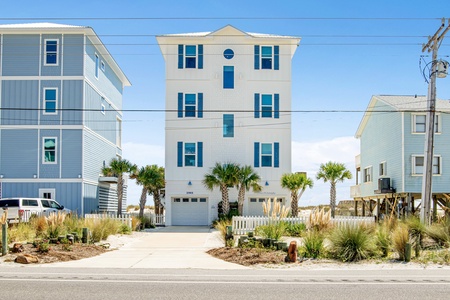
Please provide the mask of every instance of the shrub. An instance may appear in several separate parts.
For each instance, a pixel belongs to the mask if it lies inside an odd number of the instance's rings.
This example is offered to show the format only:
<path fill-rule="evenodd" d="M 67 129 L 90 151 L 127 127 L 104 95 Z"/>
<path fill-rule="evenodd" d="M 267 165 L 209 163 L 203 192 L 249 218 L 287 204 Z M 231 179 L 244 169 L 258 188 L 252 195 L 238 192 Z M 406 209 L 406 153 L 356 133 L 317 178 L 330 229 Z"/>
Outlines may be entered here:
<path fill-rule="evenodd" d="M 324 238 L 323 234 L 317 231 L 311 231 L 306 234 L 306 235 L 303 240 L 303 244 L 300 249 L 304 257 L 315 258 L 317 258 L 323 255 L 324 249 Z"/>
<path fill-rule="evenodd" d="M 152 221 L 149 217 L 144 215 L 143 217 L 139 217 L 139 219 L 141 223 L 143 228 L 155 228 L 155 226 L 152 222 Z"/>
<path fill-rule="evenodd" d="M 36 235 L 34 229 L 30 223 L 19 223 L 11 226 L 8 230 L 8 238 L 9 242 L 23 242 L 28 241 L 34 239 Z"/>
<path fill-rule="evenodd" d="M 381 224 L 377 227 L 375 243 L 381 252 L 382 257 L 387 257 L 389 253 L 389 251 L 391 247 L 391 235 L 389 229 L 386 225 L 382 224 Z"/>
<path fill-rule="evenodd" d="M 50 238 L 58 238 L 59 235 L 66 232 L 65 225 L 64 227 L 64 222 L 66 215 L 60 212 L 56 213 L 51 213 L 47 218 L 46 217 L 48 226 L 47 231 L 47 233 Z"/>
<path fill-rule="evenodd" d="M 322 231 L 331 228 L 331 211 L 325 212 L 325 208 L 323 208 L 319 210 L 318 209 L 314 209 L 310 214 L 308 224 L 308 228 L 313 230 Z"/>
<path fill-rule="evenodd" d="M 41 242 L 38 244 L 37 245 L 37 251 L 41 253 L 48 253 L 50 249 L 50 247 L 49 243 L 45 241 L 46 242 Z"/>
<path fill-rule="evenodd" d="M 435 223 L 427 227 L 425 233 L 432 239 L 440 246 L 445 247 L 449 247 L 450 245 L 450 226 L 449 221 L 445 221 L 441 223 Z"/>
<path fill-rule="evenodd" d="M 141 220 L 137 217 L 136 216 L 132 216 L 132 230 L 136 231 L 140 229 L 141 224 Z"/>
<path fill-rule="evenodd" d="M 119 227 L 118 229 L 118 233 L 123 234 L 130 234 L 132 233 L 132 229 L 127 225 L 122 223 Z"/>
<path fill-rule="evenodd" d="M 263 238 L 279 240 L 285 233 L 286 231 L 286 223 L 284 222 L 280 222 L 274 221 L 267 225 L 264 225 L 256 227 L 255 230 L 256 235 L 263 237 Z"/>
<path fill-rule="evenodd" d="M 392 235 L 392 242 L 394 250 L 398 253 L 399 257 L 399 260 L 404 260 L 405 258 L 405 251 L 406 245 L 409 241 L 409 236 L 408 227 L 404 224 L 400 223 L 393 232 Z"/>
<path fill-rule="evenodd" d="M 407 225 L 409 233 L 413 240 L 415 248 L 419 249 L 423 247 L 423 238 L 426 231 L 426 225 L 422 223 L 418 217 L 412 216 L 405 219 L 405 224 Z"/>
<path fill-rule="evenodd" d="M 373 231 L 372 228 L 365 226 L 360 226 L 348 225 L 346 226 L 339 226 L 334 228 L 329 237 L 331 242 L 330 253 L 333 257 L 343 261 L 344 262 L 352 262 L 365 259 L 371 256 L 375 251 L 375 244 L 372 235 Z"/>
<path fill-rule="evenodd" d="M 295 237 L 300 237 L 302 234 L 306 229 L 306 225 L 303 223 L 295 224 L 291 224 L 287 223 L 286 226 L 286 233 L 288 236 Z"/>
<path fill-rule="evenodd" d="M 226 243 L 226 236 L 227 232 L 226 228 L 227 226 L 231 226 L 232 224 L 231 220 L 225 219 L 223 220 L 219 220 L 214 224 L 214 228 L 220 232 L 220 236 L 223 242 Z"/>

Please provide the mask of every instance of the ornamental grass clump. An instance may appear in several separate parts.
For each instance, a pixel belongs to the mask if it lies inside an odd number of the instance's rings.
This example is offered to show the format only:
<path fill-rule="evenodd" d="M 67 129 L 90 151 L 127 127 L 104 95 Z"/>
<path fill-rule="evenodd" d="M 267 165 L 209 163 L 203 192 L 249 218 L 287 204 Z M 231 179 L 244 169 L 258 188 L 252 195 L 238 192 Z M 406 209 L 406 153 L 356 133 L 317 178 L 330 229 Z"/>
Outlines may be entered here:
<path fill-rule="evenodd" d="M 23 242 L 27 241 L 32 240 L 35 238 L 35 231 L 31 224 L 27 223 L 19 223 L 17 224 L 13 224 L 8 230 L 8 235 L 7 235 L 9 242 Z"/>
<path fill-rule="evenodd" d="M 450 245 L 450 220 L 446 219 L 445 219 L 438 223 L 435 223 L 427 227 L 425 231 L 428 236 L 440 246 L 443 247 L 449 247 Z"/>
<path fill-rule="evenodd" d="M 391 233 L 388 226 L 384 223 L 377 226 L 375 237 L 375 243 L 378 248 L 381 252 L 381 256 L 386 258 L 389 254 L 389 250 L 391 249 Z"/>
<path fill-rule="evenodd" d="M 35 231 L 36 237 L 43 237 L 45 236 L 47 232 L 48 226 L 47 220 L 45 216 L 38 216 L 34 215 L 34 217 L 30 217 L 30 221 L 29 219 L 30 224 Z"/>
<path fill-rule="evenodd" d="M 332 227 L 331 220 L 331 211 L 325 212 L 324 208 L 323 208 L 319 210 L 315 209 L 310 213 L 308 223 L 308 229 L 312 230 L 321 231 L 329 229 Z"/>
<path fill-rule="evenodd" d="M 396 251 L 399 257 L 399 260 L 405 260 L 405 254 L 406 244 L 410 242 L 410 237 L 409 233 L 408 228 L 405 224 L 401 223 L 398 224 L 398 225 L 392 233 L 391 238 L 392 236 L 392 243 L 395 253 Z"/>
<path fill-rule="evenodd" d="M 303 245 L 300 247 L 300 251 L 303 256 L 309 258 L 314 258 L 314 259 L 318 258 L 322 256 L 324 252 L 324 235 L 318 231 L 310 231 L 304 236 L 303 241 Z"/>
<path fill-rule="evenodd" d="M 420 251 L 423 247 L 423 239 L 426 231 L 426 227 L 424 223 L 422 223 L 418 217 L 412 216 L 407 218 L 406 218 L 404 222 L 406 224 L 415 249 L 416 257 L 420 256 Z"/>
<path fill-rule="evenodd" d="M 255 229 L 256 234 L 264 238 L 269 239 L 273 239 L 278 240 L 285 234 L 286 230 L 286 223 L 281 220 L 286 218 L 289 213 L 289 208 L 285 207 L 279 203 L 275 197 L 273 200 L 273 206 L 270 199 L 262 204 L 263 210 L 265 216 L 269 217 L 269 221 L 267 225 L 258 226 Z"/>
<path fill-rule="evenodd" d="M 232 221 L 228 219 L 221 219 L 223 220 L 219 220 L 214 224 L 214 228 L 219 231 L 221 240 L 225 243 L 226 243 L 227 230 L 227 226 L 231 226 L 232 225 Z"/>
<path fill-rule="evenodd" d="M 59 212 L 55 213 L 52 213 L 46 218 L 48 227 L 47 229 L 47 233 L 50 239 L 51 238 L 57 238 L 66 231 L 64 224 L 64 219 L 65 221 L 66 214 Z"/>
<path fill-rule="evenodd" d="M 102 240 L 106 240 L 110 236 L 118 233 L 121 226 L 121 222 L 119 221 L 108 218 L 102 219 L 85 219 L 85 227 L 89 228 L 91 235 L 91 240 L 94 242 L 98 242 Z"/>
<path fill-rule="evenodd" d="M 334 228 L 329 237 L 331 243 L 329 252 L 331 256 L 344 262 L 353 262 L 362 260 L 368 258 L 374 254 L 376 249 L 375 242 L 373 236 L 373 228 L 368 226 L 358 225 L 347 225 L 343 226 L 338 226 Z"/>

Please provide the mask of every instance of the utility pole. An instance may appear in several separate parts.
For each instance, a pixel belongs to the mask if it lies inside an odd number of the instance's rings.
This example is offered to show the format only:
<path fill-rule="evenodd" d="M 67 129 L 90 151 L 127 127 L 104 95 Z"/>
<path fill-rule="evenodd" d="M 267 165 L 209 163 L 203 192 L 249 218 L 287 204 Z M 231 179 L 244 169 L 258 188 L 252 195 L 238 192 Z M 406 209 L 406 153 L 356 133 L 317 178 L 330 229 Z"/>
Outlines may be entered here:
<path fill-rule="evenodd" d="M 445 35 L 450 28 L 450 22 L 446 29 L 441 33 L 445 26 L 445 19 L 442 19 L 442 24 L 433 36 L 429 38 L 428 43 L 423 45 L 422 52 L 429 51 L 427 52 L 432 52 L 432 67 L 428 89 L 427 104 L 427 110 L 426 119 L 427 123 L 425 135 L 424 164 L 424 168 L 422 186 L 422 204 L 420 215 L 421 222 L 425 224 L 430 224 L 431 216 L 430 209 L 431 205 L 432 191 L 433 161 L 433 154 L 435 126 L 436 98 L 436 80 L 438 68 L 437 52 L 442 41 Z"/>

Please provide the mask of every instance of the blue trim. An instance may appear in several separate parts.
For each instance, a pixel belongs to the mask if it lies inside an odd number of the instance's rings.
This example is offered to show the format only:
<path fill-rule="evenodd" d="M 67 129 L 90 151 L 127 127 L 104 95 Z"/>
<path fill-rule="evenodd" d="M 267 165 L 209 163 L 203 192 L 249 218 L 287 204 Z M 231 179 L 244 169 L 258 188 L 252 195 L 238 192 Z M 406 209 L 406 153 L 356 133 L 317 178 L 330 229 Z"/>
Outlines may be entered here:
<path fill-rule="evenodd" d="M 198 118 L 203 118 L 203 93 L 198 93 L 198 100 L 197 98 L 198 102 Z"/>
<path fill-rule="evenodd" d="M 183 93 L 178 93 L 178 118 L 182 118 L 183 116 Z"/>
<path fill-rule="evenodd" d="M 260 144 L 259 142 L 255 142 L 254 145 L 254 167 L 257 168 L 259 167 L 260 156 L 259 153 L 260 148 Z"/>
<path fill-rule="evenodd" d="M 183 69 L 183 59 L 184 61 L 183 57 L 184 47 L 183 45 L 178 45 L 178 69 Z"/>
<path fill-rule="evenodd" d="M 279 118 L 279 94 L 274 94 L 274 118 Z"/>
<path fill-rule="evenodd" d="M 274 167 L 277 168 L 279 167 L 279 144 L 280 143 L 276 142 L 274 144 Z"/>
<path fill-rule="evenodd" d="M 182 167 L 183 165 L 183 142 L 177 142 L 177 167 Z"/>
<path fill-rule="evenodd" d="M 260 53 L 260 47 L 259 45 L 255 45 L 254 48 L 254 69 L 257 70 L 260 68 L 260 56 L 259 51 Z"/>
<path fill-rule="evenodd" d="M 198 45 L 198 69 L 203 69 L 203 45 Z"/>
<path fill-rule="evenodd" d="M 226 89 L 234 89 L 234 66 L 224 66 L 223 69 L 223 88 Z"/>
<path fill-rule="evenodd" d="M 279 70 L 279 46 L 274 46 L 274 70 Z"/>
<path fill-rule="evenodd" d="M 260 118 L 260 94 L 256 93 L 254 95 L 254 118 Z"/>
<path fill-rule="evenodd" d="M 198 142 L 197 145 L 197 167 L 203 167 L 203 142 Z"/>

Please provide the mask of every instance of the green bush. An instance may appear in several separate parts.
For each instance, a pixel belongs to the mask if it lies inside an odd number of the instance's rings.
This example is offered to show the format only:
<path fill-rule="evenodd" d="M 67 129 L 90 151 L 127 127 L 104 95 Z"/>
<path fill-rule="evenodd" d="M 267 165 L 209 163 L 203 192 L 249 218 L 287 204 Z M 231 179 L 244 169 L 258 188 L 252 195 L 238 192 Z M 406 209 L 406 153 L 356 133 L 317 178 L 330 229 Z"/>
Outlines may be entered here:
<path fill-rule="evenodd" d="M 389 253 L 389 251 L 391 247 L 391 234 L 388 227 L 384 224 L 382 224 L 378 226 L 376 233 L 375 239 L 375 243 L 378 248 L 381 252 L 381 256 L 383 257 L 387 257 Z"/>
<path fill-rule="evenodd" d="M 144 215 L 143 217 L 139 217 L 139 219 L 143 228 L 155 228 L 155 226 L 152 222 L 150 218 L 150 217 Z"/>
<path fill-rule="evenodd" d="M 112 219 L 107 218 L 103 219 L 85 219 L 85 225 L 91 233 L 91 240 L 94 242 L 98 242 L 102 240 L 106 240 L 109 235 L 117 234 L 121 225 L 121 222 Z"/>
<path fill-rule="evenodd" d="M 302 232 L 303 234 L 306 230 L 306 224 L 303 223 L 295 224 L 286 223 L 286 235 L 293 237 L 298 237 L 302 236 Z"/>
<path fill-rule="evenodd" d="M 303 239 L 303 244 L 300 249 L 301 253 L 304 257 L 313 258 L 317 258 L 322 256 L 324 252 L 324 235 L 319 232 L 314 230 L 307 233 Z"/>
<path fill-rule="evenodd" d="M 225 219 L 223 220 L 219 220 L 215 222 L 214 223 L 214 228 L 220 232 L 220 236 L 223 242 L 226 243 L 226 239 L 227 229 L 226 231 L 227 226 L 231 226 L 232 224 L 231 220 Z"/>
<path fill-rule="evenodd" d="M 118 233 L 121 234 L 130 234 L 132 233 L 132 229 L 127 225 L 125 224 L 121 224 L 118 230 Z"/>
<path fill-rule="evenodd" d="M 450 222 L 446 220 L 442 221 L 444 222 L 439 223 L 435 223 L 431 225 L 426 228 L 426 234 L 440 246 L 443 247 L 449 247 L 450 245 Z"/>
<path fill-rule="evenodd" d="M 398 253 L 399 257 L 399 260 L 405 260 L 405 252 L 406 244 L 409 243 L 410 238 L 408 228 L 405 224 L 399 223 L 392 233 L 392 243 L 394 250 Z"/>
<path fill-rule="evenodd" d="M 412 239 L 413 239 L 414 245 L 417 249 L 421 249 L 423 246 L 423 238 L 425 234 L 426 230 L 426 226 L 422 223 L 418 217 L 412 216 L 405 219 L 405 224 L 407 225 L 409 233 Z"/>
<path fill-rule="evenodd" d="M 350 225 L 348 226 L 337 226 L 332 231 L 329 238 L 331 243 L 329 252 L 332 257 L 343 261 L 344 262 L 351 262 L 365 259 L 374 254 L 376 247 L 372 237 L 373 231 L 371 228 L 364 226 L 354 226 Z"/>
<path fill-rule="evenodd" d="M 271 239 L 279 240 L 284 234 L 285 236 L 286 228 L 286 223 L 284 222 L 274 222 L 267 225 L 264 225 L 256 227 L 255 230 L 256 235 L 260 236 L 264 238 Z"/>

